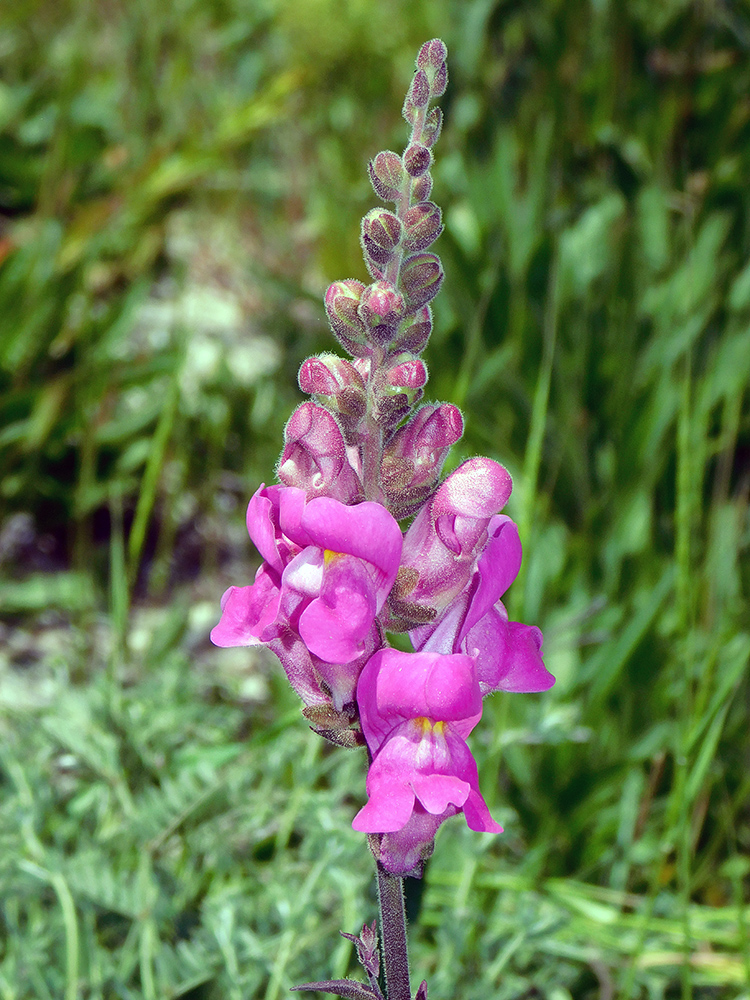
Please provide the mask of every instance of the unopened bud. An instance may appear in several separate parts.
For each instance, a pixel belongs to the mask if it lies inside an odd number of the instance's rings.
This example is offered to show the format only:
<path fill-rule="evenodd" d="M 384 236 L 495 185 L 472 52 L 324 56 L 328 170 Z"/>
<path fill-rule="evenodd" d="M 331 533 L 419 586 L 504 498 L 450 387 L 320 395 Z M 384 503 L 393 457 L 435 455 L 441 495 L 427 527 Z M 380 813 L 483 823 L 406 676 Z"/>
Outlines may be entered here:
<path fill-rule="evenodd" d="M 362 241 L 364 249 L 376 264 L 387 264 L 392 257 L 400 242 L 403 231 L 403 226 L 395 214 L 384 209 L 377 208 L 370 211 L 362 220 Z"/>
<path fill-rule="evenodd" d="M 404 243 L 404 248 L 409 251 L 418 251 L 426 249 L 436 240 L 443 230 L 440 207 L 431 202 L 423 202 L 406 211 L 403 222 L 407 233 Z"/>
<path fill-rule="evenodd" d="M 401 158 L 397 153 L 390 151 L 381 151 L 368 166 L 371 183 L 376 194 L 385 201 L 396 201 L 400 197 L 404 176 L 404 170 Z"/>
<path fill-rule="evenodd" d="M 440 260 L 434 253 L 417 253 L 406 259 L 401 270 L 401 282 L 407 297 L 409 308 L 414 309 L 427 303 L 437 295 L 443 280 L 444 274 Z"/>
<path fill-rule="evenodd" d="M 463 419 L 458 408 L 451 404 L 430 404 L 420 408 L 407 423 L 398 429 L 384 451 L 382 480 L 390 498 L 411 504 L 425 497 L 434 487 L 438 480 L 450 447 L 459 440 L 463 432 Z M 407 479 L 404 474 L 405 463 L 411 471 Z"/>
<path fill-rule="evenodd" d="M 443 95 L 447 87 L 448 78 L 447 67 L 444 62 L 436 72 L 431 84 L 431 97 L 439 97 Z"/>
<path fill-rule="evenodd" d="M 358 311 L 361 319 L 370 330 L 375 330 L 379 328 L 393 329 L 403 317 L 405 309 L 404 297 L 389 282 L 383 281 L 377 281 L 364 289 L 362 294 Z"/>
<path fill-rule="evenodd" d="M 417 57 L 417 67 L 426 73 L 430 86 L 430 97 L 439 97 L 444 93 L 447 85 L 447 68 L 446 64 L 447 54 L 447 49 L 444 43 L 439 39 L 434 39 L 423 44 Z"/>
<path fill-rule="evenodd" d="M 424 306 L 412 317 L 405 321 L 400 328 L 396 340 L 396 345 L 402 350 L 415 354 L 420 353 L 426 345 L 432 330 L 431 312 L 429 306 Z"/>
<path fill-rule="evenodd" d="M 430 86 L 427 75 L 423 69 L 418 69 L 412 82 L 409 94 L 409 99 L 416 108 L 421 108 L 428 104 L 430 96 Z"/>
<path fill-rule="evenodd" d="M 432 154 L 428 148 L 418 143 L 414 143 L 407 148 L 404 155 L 404 165 L 409 175 L 416 178 L 421 176 L 429 170 L 432 162 Z"/>
<path fill-rule="evenodd" d="M 277 471 L 278 477 L 284 485 L 304 489 L 309 497 L 321 495 L 333 497 L 346 504 L 355 503 L 362 499 L 362 485 L 355 469 L 351 466 L 342 432 L 334 417 L 325 409 L 309 401 L 297 408 L 289 419 L 284 432 L 285 445 Z"/>
<path fill-rule="evenodd" d="M 429 198 L 432 188 L 432 178 L 429 172 L 414 180 L 412 187 L 412 197 L 415 203 L 425 201 Z"/>
<path fill-rule="evenodd" d="M 441 39 L 436 38 L 424 43 L 420 49 L 417 57 L 416 64 L 419 69 L 426 69 L 429 67 L 433 69 L 439 69 L 442 64 L 444 64 L 447 58 L 447 48 Z"/>
<path fill-rule="evenodd" d="M 329 286 L 325 296 L 325 308 L 333 331 L 345 348 L 353 355 L 367 354 L 365 328 L 357 312 L 361 296 L 365 287 L 363 283 L 352 279 L 335 282 Z"/>
<path fill-rule="evenodd" d="M 427 367 L 422 360 L 417 358 L 410 358 L 397 363 L 388 373 L 387 380 L 390 386 L 414 389 L 424 387 L 428 379 Z"/>
<path fill-rule="evenodd" d="M 423 144 L 428 147 L 434 146 L 440 135 L 442 129 L 443 117 L 440 107 L 434 107 L 427 115 L 420 139 Z"/>
<path fill-rule="evenodd" d="M 359 418 L 365 411 L 365 384 L 353 364 L 333 354 L 324 354 L 320 356 L 308 358 L 301 366 L 298 379 L 300 388 L 303 392 L 317 395 L 328 408 L 339 412 L 345 417 Z"/>

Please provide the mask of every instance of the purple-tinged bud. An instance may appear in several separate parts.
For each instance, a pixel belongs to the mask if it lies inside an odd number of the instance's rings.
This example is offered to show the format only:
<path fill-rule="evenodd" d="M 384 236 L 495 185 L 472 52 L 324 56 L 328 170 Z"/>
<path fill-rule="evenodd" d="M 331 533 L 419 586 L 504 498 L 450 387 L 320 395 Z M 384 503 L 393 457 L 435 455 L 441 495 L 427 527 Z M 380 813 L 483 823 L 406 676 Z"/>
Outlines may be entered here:
<path fill-rule="evenodd" d="M 300 368 L 298 376 L 298 383 L 301 391 L 309 394 L 332 395 L 340 388 L 340 381 L 322 358 L 311 357 L 305 360 Z"/>
<path fill-rule="evenodd" d="M 442 130 L 443 116 L 440 107 L 435 107 L 427 115 L 420 139 L 423 145 L 430 147 L 434 146 L 438 139 Z"/>
<path fill-rule="evenodd" d="M 369 163 L 368 167 L 371 183 L 376 194 L 385 201 L 395 201 L 399 199 L 404 179 L 404 170 L 401 158 L 397 153 L 390 151 L 381 151 L 376 156 L 374 160 Z"/>
<path fill-rule="evenodd" d="M 451 446 L 459 440 L 463 432 L 463 419 L 458 408 L 451 404 L 430 404 L 420 408 L 407 423 L 398 429 L 384 451 L 382 467 L 382 481 L 383 487 L 398 516 L 404 516 L 414 510 L 432 490 L 438 481 L 443 465 Z"/>
<path fill-rule="evenodd" d="M 430 97 L 430 86 L 427 75 L 423 69 L 418 69 L 412 82 L 408 98 L 413 105 L 417 108 L 422 108 L 427 105 Z"/>
<path fill-rule="evenodd" d="M 431 97 L 439 97 L 443 95 L 447 87 L 448 78 L 447 67 L 444 62 L 436 72 L 431 85 Z"/>
<path fill-rule="evenodd" d="M 403 222 L 406 229 L 406 237 L 403 242 L 404 248 L 408 251 L 421 251 L 430 246 L 442 233 L 441 210 L 435 203 L 426 201 L 416 205 L 405 213 Z"/>
<path fill-rule="evenodd" d="M 370 330 L 375 330 L 382 328 L 393 329 L 403 317 L 405 309 L 404 297 L 388 281 L 377 281 L 364 289 L 362 294 L 358 311 L 361 319 Z"/>
<path fill-rule="evenodd" d="M 304 489 L 309 499 L 316 496 L 332 497 L 347 505 L 360 502 L 363 498 L 362 484 L 357 473 L 349 461 L 349 456 L 341 429 L 332 415 L 324 408 L 308 400 L 296 409 L 288 421 L 284 432 L 285 446 L 281 456 L 277 472 L 279 480 L 285 485 Z"/>
<path fill-rule="evenodd" d="M 416 178 L 421 176 L 428 171 L 432 163 L 432 154 L 428 148 L 418 143 L 414 143 L 407 148 L 404 155 L 404 165 L 410 176 Z"/>
<path fill-rule="evenodd" d="M 376 208 L 368 212 L 362 221 L 362 240 L 363 248 L 376 264 L 386 265 L 392 258 L 401 240 L 403 232 L 403 226 L 396 215 L 382 208 Z"/>
<path fill-rule="evenodd" d="M 414 389 L 424 387 L 428 379 L 427 367 L 422 360 L 417 358 L 411 358 L 396 365 L 388 371 L 387 380 L 390 386 Z"/>
<path fill-rule="evenodd" d="M 412 197 L 415 202 L 420 202 L 428 200 L 432 189 L 432 178 L 429 173 L 425 173 L 424 175 L 414 180 L 412 186 Z"/>
<path fill-rule="evenodd" d="M 418 572 L 418 580 L 408 595 L 409 603 L 441 611 L 462 590 L 472 573 L 475 560 L 487 540 L 487 528 L 491 519 L 506 503 L 511 493 L 512 483 L 510 475 L 499 463 L 487 458 L 476 457 L 466 461 L 446 478 L 434 495 L 421 509 L 407 531 L 402 552 L 402 565 Z"/>
<path fill-rule="evenodd" d="M 330 284 L 325 296 L 325 307 L 332 330 L 346 350 L 357 357 L 369 352 L 366 342 L 366 330 L 357 312 L 361 296 L 365 287 L 363 283 L 352 279 L 348 279 Z"/>
<path fill-rule="evenodd" d="M 434 298 L 438 293 L 443 280 L 444 274 L 440 260 L 434 253 L 417 253 L 407 258 L 402 266 L 400 276 L 402 286 L 406 294 L 408 305 L 410 311 L 425 304 Z"/>
<path fill-rule="evenodd" d="M 400 349 L 415 354 L 420 353 L 426 345 L 432 330 L 432 322 L 430 306 L 424 306 L 418 310 L 416 314 L 404 322 L 399 330 L 396 340 L 396 346 Z"/>
<path fill-rule="evenodd" d="M 425 69 L 429 67 L 435 70 L 440 68 L 445 62 L 447 58 L 447 48 L 441 39 L 436 38 L 424 43 L 420 49 L 417 57 L 416 64 L 419 69 Z"/>
<path fill-rule="evenodd" d="M 301 391 L 317 395 L 328 408 L 339 412 L 344 417 L 353 417 L 357 419 L 364 414 L 366 407 L 364 382 L 353 364 L 335 355 L 326 353 L 318 357 L 308 358 L 301 366 L 298 380 Z"/>

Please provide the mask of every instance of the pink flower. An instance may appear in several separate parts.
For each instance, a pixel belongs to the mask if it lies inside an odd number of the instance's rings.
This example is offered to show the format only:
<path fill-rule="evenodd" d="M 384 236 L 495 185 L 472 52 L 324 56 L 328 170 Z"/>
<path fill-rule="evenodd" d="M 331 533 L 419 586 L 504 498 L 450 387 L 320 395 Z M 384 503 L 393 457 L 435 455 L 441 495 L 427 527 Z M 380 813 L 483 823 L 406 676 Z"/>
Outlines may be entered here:
<path fill-rule="evenodd" d="M 220 646 L 268 644 L 281 660 L 293 686 L 307 704 L 333 703 L 338 711 L 353 700 L 357 677 L 368 656 L 382 643 L 377 619 L 398 570 L 402 539 L 398 524 L 383 506 L 368 501 L 351 507 L 329 497 L 318 497 L 308 501 L 303 490 L 292 487 L 261 487 L 251 499 L 247 513 L 248 533 L 264 559 L 252 586 L 229 588 L 222 600 L 222 618 L 211 634 L 212 641 Z"/>
<path fill-rule="evenodd" d="M 402 567 L 412 572 L 403 577 L 411 581 L 408 587 L 399 589 L 398 599 L 416 607 L 439 613 L 463 590 L 472 572 L 477 555 L 487 540 L 487 528 L 491 519 L 506 503 L 511 493 L 512 483 L 509 473 L 498 463 L 486 458 L 474 458 L 468 460 L 446 478 L 429 502 L 423 506 L 406 533 L 402 556 Z"/>
<path fill-rule="evenodd" d="M 509 621 L 506 609 L 500 599 L 517 575 L 520 568 L 522 553 L 517 527 L 507 515 L 496 515 L 490 519 L 487 531 L 487 540 L 476 562 L 475 568 L 464 590 L 456 597 L 435 622 L 413 629 L 409 634 L 415 649 L 440 653 L 464 653 L 475 658 L 480 686 L 483 694 L 498 690 L 513 692 L 537 692 L 546 690 L 554 684 L 554 678 L 546 669 L 541 656 L 542 634 L 538 628 Z"/>
<path fill-rule="evenodd" d="M 482 715 L 482 698 L 473 658 L 463 654 L 407 653 L 388 648 L 379 650 L 371 657 L 360 675 L 357 694 L 362 730 L 373 759 L 367 777 L 368 802 L 353 820 L 353 829 L 382 835 L 379 860 L 394 874 L 405 874 L 415 869 L 429 852 L 434 834 L 442 821 L 462 810 L 471 829 L 489 832 L 502 832 L 490 815 L 478 786 L 477 766 L 465 741 Z"/>

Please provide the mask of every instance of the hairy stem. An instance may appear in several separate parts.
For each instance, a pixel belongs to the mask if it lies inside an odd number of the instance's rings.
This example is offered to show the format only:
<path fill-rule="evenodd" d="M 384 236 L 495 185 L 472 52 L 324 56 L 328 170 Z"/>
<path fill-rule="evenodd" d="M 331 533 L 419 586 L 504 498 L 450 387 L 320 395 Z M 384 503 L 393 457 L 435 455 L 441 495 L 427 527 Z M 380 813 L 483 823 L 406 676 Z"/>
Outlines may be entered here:
<path fill-rule="evenodd" d="M 364 430 L 360 439 L 362 449 L 363 483 L 366 500 L 384 503 L 384 498 L 380 484 L 380 475 L 383 447 L 383 435 L 382 428 L 378 420 L 375 386 L 378 374 L 384 363 L 385 352 L 382 347 L 376 347 L 372 354 L 367 390 L 367 409 L 364 425 Z"/>
<path fill-rule="evenodd" d="M 385 974 L 387 1000 L 411 1000 L 406 927 L 402 878 L 389 874 L 377 861 L 377 874 L 383 959 Z"/>

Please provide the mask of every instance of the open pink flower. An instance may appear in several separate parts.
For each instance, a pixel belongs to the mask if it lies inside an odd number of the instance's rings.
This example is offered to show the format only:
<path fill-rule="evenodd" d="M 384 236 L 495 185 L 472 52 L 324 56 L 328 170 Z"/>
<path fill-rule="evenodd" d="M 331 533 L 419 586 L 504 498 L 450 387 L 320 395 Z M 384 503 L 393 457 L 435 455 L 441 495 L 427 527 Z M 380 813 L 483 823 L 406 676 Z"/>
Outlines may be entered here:
<path fill-rule="evenodd" d="M 229 588 L 222 600 L 222 618 L 211 634 L 212 641 L 220 646 L 267 644 L 278 654 L 293 686 L 307 704 L 322 704 L 332 699 L 337 711 L 353 699 L 357 676 L 367 657 L 380 645 L 380 631 L 376 619 L 394 582 L 403 541 L 397 522 L 383 506 L 368 501 L 351 507 L 329 497 L 318 497 L 308 501 L 302 488 L 263 485 L 251 499 L 247 513 L 248 533 L 264 559 L 252 586 Z"/>
<path fill-rule="evenodd" d="M 393 874 L 405 874 L 417 868 L 428 852 L 437 828 L 443 820 L 462 810 L 471 829 L 501 833 L 501 827 L 492 819 L 478 786 L 477 766 L 465 740 L 482 716 L 482 698 L 473 658 L 463 654 L 407 653 L 392 649 L 381 649 L 372 656 L 359 677 L 357 696 L 362 730 L 373 758 L 367 777 L 368 802 L 353 820 L 353 829 L 381 835 L 380 860 Z"/>
<path fill-rule="evenodd" d="M 483 694 L 498 690 L 513 692 L 537 692 L 546 690 L 554 684 L 554 678 L 547 670 L 541 657 L 542 633 L 538 628 L 509 621 L 506 609 L 500 599 L 518 574 L 522 553 L 517 527 L 507 515 L 496 515 L 490 519 L 487 529 L 487 540 L 477 560 L 472 574 L 465 588 L 448 606 L 436 621 L 412 630 L 410 636 L 415 649 L 440 653 L 465 653 L 475 659 L 480 687 Z"/>

